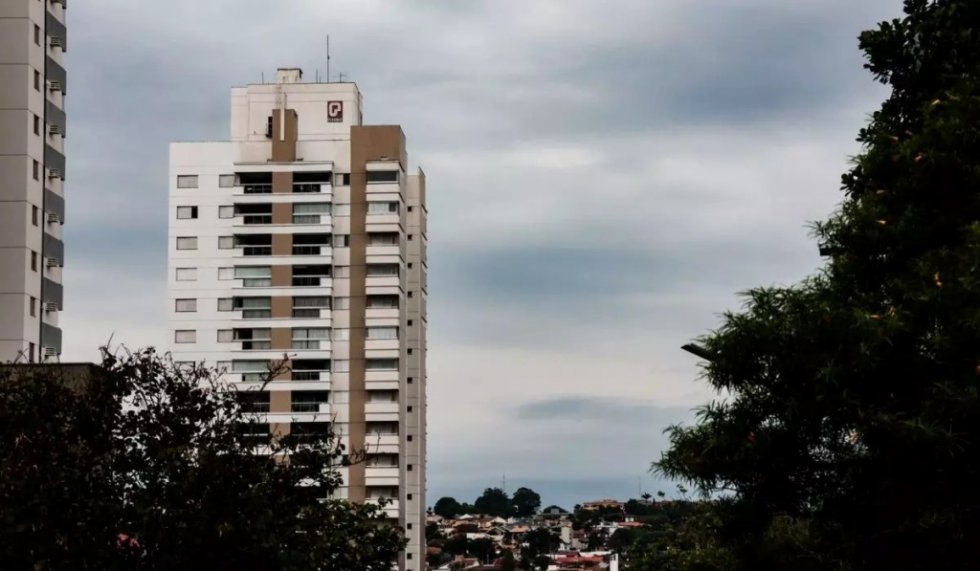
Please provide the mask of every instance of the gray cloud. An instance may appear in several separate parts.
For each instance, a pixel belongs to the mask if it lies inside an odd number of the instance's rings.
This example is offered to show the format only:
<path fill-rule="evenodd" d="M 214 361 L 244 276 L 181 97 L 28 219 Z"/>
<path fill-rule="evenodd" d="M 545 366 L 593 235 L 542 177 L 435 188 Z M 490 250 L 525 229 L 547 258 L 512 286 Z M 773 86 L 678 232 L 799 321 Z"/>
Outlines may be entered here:
<path fill-rule="evenodd" d="M 167 143 L 227 137 L 229 87 L 270 77 L 277 65 L 302 65 L 310 77 L 324 72 L 324 34 L 331 33 L 334 75 L 343 70 L 363 89 L 368 123 L 402 123 L 409 139 L 410 159 L 427 171 L 430 220 L 430 498 L 448 491 L 468 497 L 499 480 L 499 465 L 518 486 L 531 481 L 549 500 L 572 504 L 588 495 L 628 495 L 664 444 L 661 430 L 712 395 L 697 379 L 696 362 L 676 347 L 717 324 L 720 311 L 738 307 L 736 292 L 753 286 L 797 281 L 821 263 L 803 223 L 824 217 L 840 199 L 838 187 L 857 129 L 884 93 L 862 69 L 855 39 L 859 31 L 900 12 L 900 0 L 789 2 L 783 0 L 443 1 L 410 4 L 368 0 L 305 0 L 271 5 L 263 0 L 172 1 L 148 18 L 143 2 L 98 0 L 71 6 L 68 198 L 65 336 L 67 360 L 89 359 L 109 333 L 132 345 L 163 343 Z"/>

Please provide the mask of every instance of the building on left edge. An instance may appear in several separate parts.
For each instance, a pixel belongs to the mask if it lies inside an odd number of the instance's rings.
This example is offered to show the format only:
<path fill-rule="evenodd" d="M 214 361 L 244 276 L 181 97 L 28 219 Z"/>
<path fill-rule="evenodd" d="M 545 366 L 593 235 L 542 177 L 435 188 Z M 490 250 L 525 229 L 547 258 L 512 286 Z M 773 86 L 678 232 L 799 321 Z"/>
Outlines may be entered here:
<path fill-rule="evenodd" d="M 61 330 L 58 325 L 59 313 L 63 307 L 62 270 L 64 259 L 63 243 L 65 158 L 64 149 L 66 122 L 64 103 L 67 84 L 64 56 L 67 45 L 65 0 L 1 0 L 0 5 L 0 361 L 39 362 L 56 359 L 61 353 Z"/>

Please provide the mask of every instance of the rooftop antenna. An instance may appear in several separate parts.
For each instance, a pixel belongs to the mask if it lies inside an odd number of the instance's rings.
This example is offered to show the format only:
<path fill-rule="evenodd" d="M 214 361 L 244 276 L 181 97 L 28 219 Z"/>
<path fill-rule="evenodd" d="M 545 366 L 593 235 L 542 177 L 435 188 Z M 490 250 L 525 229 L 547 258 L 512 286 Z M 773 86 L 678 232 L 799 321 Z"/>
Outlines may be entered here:
<path fill-rule="evenodd" d="M 261 72 L 261 80 L 262 84 L 265 84 L 264 76 L 264 72 L 265 71 Z"/>
<path fill-rule="evenodd" d="M 327 58 L 326 69 L 326 83 L 330 83 L 330 46 L 329 33 L 326 36 L 326 54 Z"/>
<path fill-rule="evenodd" d="M 339 82 L 343 83 L 345 74 L 342 72 L 340 72 L 339 75 Z"/>

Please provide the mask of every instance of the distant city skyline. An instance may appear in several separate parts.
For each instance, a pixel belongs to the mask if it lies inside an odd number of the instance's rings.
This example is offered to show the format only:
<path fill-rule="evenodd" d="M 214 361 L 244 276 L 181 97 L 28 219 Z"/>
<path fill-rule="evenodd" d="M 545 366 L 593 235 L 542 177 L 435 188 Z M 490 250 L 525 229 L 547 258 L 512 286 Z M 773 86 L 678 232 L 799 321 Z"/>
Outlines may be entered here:
<path fill-rule="evenodd" d="M 697 361 L 678 346 L 719 324 L 718 313 L 740 306 L 735 293 L 757 285 L 794 282 L 821 263 L 805 222 L 825 217 L 840 200 L 839 177 L 857 148 L 854 135 L 885 94 L 863 68 L 856 38 L 860 31 L 901 12 L 900 0 L 823 2 L 694 0 L 595 2 L 431 2 L 422 6 L 379 2 L 293 2 L 273 9 L 258 0 L 219 1 L 208 4 L 175 0 L 149 18 L 142 3 L 108 0 L 70 6 L 71 49 L 65 56 L 73 77 L 66 154 L 70 159 L 67 206 L 63 361 L 94 360 L 100 341 L 165 347 L 166 227 L 167 223 L 166 144 L 172 140 L 209 140 L 228 132 L 226 86 L 268 78 L 283 63 L 325 74 L 325 34 L 331 36 L 332 72 L 355 80 L 366 95 L 366 123 L 399 123 L 412 138 L 412 157 L 430 176 L 430 233 L 429 504 L 445 494 L 470 501 L 506 471 L 509 486 L 538 490 L 545 505 L 635 495 L 636 481 L 664 447 L 663 427 L 693 419 L 692 409 L 712 396 L 697 380 Z M 651 478 L 650 492 L 674 489 Z"/>

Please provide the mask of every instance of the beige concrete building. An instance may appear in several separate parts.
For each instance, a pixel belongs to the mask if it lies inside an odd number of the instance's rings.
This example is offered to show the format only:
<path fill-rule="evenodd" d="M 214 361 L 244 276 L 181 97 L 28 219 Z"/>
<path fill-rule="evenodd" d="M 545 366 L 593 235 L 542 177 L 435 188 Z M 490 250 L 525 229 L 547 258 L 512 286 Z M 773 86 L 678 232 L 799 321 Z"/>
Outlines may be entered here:
<path fill-rule="evenodd" d="M 63 0 L 1 0 L 0 5 L 0 362 L 17 361 L 39 362 L 56 358 L 61 352 L 61 331 L 58 326 L 58 315 L 62 308 L 61 270 L 64 259 L 61 229 L 64 219 L 63 185 L 65 170 L 64 146 L 65 126 L 64 98 L 67 84 L 63 58 L 66 47 L 65 5 Z"/>
<path fill-rule="evenodd" d="M 392 499 L 386 513 L 404 527 L 410 543 L 400 562 L 401 569 L 420 571 L 425 566 L 426 354 L 427 245 L 425 175 L 409 169 L 405 135 L 398 125 L 363 125 L 361 96 L 355 83 L 303 83 L 301 69 L 279 69 L 276 82 L 232 88 L 230 141 L 171 144 L 170 152 L 168 305 L 171 349 L 177 361 L 205 361 L 226 370 L 229 379 L 243 387 L 257 387 L 267 368 L 287 354 L 290 371 L 277 377 L 260 399 L 257 412 L 273 432 L 306 432 L 333 429 L 349 448 L 367 452 L 366 461 L 344 469 L 341 496 L 359 502 Z"/>

